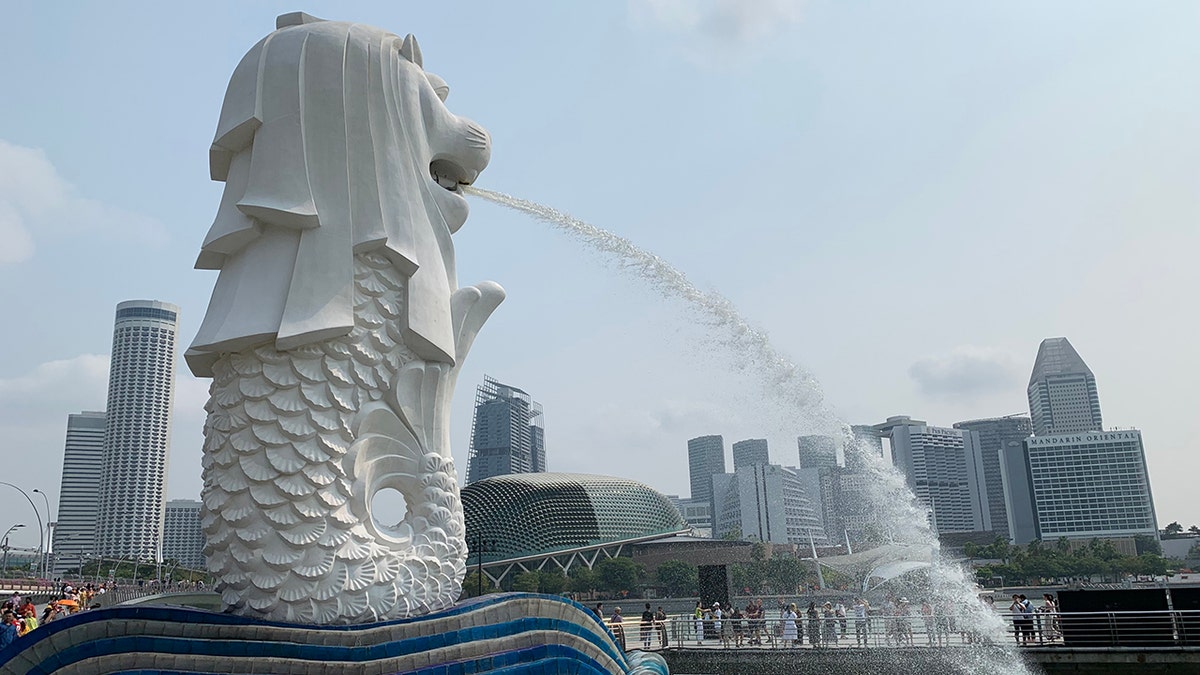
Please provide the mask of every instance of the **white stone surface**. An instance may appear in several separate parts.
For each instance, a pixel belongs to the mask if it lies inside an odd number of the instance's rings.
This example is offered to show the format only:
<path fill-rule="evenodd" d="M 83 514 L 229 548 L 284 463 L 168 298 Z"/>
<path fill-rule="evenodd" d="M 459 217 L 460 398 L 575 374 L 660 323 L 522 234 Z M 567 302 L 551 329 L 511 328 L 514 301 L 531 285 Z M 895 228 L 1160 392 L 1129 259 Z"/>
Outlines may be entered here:
<path fill-rule="evenodd" d="M 420 614 L 453 605 L 460 593 L 466 554 L 465 529 L 448 434 L 449 405 L 459 366 L 483 323 L 505 295 L 494 282 L 457 289 L 451 235 L 466 222 L 467 204 L 457 185 L 471 183 L 488 162 L 491 142 L 483 128 L 447 111 L 445 82 L 424 70 L 417 41 L 363 25 L 323 21 L 298 13 L 279 17 L 278 29 L 249 50 L 231 78 L 210 156 L 212 177 L 227 184 L 214 222 L 203 245 L 196 267 L 220 271 L 207 314 L 186 358 L 195 375 L 213 377 L 205 434 L 203 516 L 208 563 L 226 605 L 235 612 L 288 622 L 355 623 Z M 388 487 L 403 494 L 409 510 L 401 523 L 387 527 L 372 518 L 372 498 Z"/>

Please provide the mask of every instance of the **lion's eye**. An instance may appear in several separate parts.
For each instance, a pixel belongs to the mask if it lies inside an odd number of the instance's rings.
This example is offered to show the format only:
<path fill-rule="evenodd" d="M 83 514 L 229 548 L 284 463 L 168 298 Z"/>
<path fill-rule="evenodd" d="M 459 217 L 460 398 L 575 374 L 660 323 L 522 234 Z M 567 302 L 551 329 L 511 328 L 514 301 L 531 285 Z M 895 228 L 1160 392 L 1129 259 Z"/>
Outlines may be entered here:
<path fill-rule="evenodd" d="M 443 79 L 436 75 L 427 72 L 426 77 L 438 97 L 441 101 L 445 102 L 449 93 L 449 86 Z"/>

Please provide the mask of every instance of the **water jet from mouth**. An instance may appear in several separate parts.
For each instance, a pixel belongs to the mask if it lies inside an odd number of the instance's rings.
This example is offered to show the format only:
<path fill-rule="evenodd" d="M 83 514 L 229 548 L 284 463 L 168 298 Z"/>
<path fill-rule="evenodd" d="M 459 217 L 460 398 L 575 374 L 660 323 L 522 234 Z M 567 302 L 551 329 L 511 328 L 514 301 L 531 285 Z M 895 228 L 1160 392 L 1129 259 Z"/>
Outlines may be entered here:
<path fill-rule="evenodd" d="M 526 214 L 576 238 L 631 277 L 636 278 L 667 299 L 682 302 L 695 312 L 696 322 L 707 329 L 711 341 L 722 347 L 737 367 L 756 374 L 764 398 L 774 409 L 803 417 L 805 426 L 815 431 L 843 439 L 847 452 L 856 453 L 871 486 L 870 509 L 879 514 L 887 542 L 916 547 L 929 546 L 932 559 L 928 581 L 930 593 L 945 598 L 963 611 L 979 635 L 1006 646 L 1003 620 L 992 612 L 981 611 L 974 585 L 960 566 L 940 559 L 938 539 L 928 525 L 927 509 L 920 505 L 899 472 L 853 437 L 849 425 L 838 418 L 826 401 L 819 383 L 811 374 L 777 351 L 765 332 L 753 326 L 728 299 L 715 292 L 701 290 L 682 272 L 658 256 L 635 245 L 630 240 L 545 205 L 477 187 L 463 185 L 463 192 Z M 1013 675 L 1028 672 L 1017 655 L 993 645 L 986 649 L 960 649 L 961 672 Z"/>

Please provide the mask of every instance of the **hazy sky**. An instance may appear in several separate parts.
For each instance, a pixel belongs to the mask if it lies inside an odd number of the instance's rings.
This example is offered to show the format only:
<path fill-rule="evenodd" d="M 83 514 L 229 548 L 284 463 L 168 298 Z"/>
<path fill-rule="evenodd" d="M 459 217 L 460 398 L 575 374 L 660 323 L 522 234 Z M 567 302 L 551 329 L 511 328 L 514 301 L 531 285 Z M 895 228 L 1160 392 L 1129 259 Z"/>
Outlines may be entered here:
<path fill-rule="evenodd" d="M 481 122 L 494 135 L 493 161 L 477 184 L 552 205 L 631 239 L 679 267 L 700 287 L 723 293 L 786 354 L 821 379 L 827 399 L 849 423 L 873 423 L 903 413 L 945 426 L 964 419 L 1027 412 L 1025 385 L 1041 338 L 1067 335 L 1096 374 L 1106 425 L 1142 428 L 1160 525 L 1199 523 L 1195 426 L 1200 411 L 1196 252 L 1200 235 L 1200 6 L 1193 3 L 1020 2 L 634 1 L 623 3 L 208 2 L 204 3 L 9 3 L 0 32 L 0 311 L 5 325 L 0 353 L 0 436 L 5 480 L 48 492 L 55 512 L 68 413 L 104 407 L 114 305 L 131 298 L 156 298 L 181 305 L 181 343 L 191 342 L 216 276 L 191 268 L 222 189 L 208 178 L 207 153 L 230 72 L 247 49 L 274 27 L 275 15 L 294 10 L 418 35 L 428 69 L 451 83 L 450 109 Z M 774 462 L 796 464 L 795 434 L 808 430 L 803 420 L 762 399 L 753 378 L 704 336 L 682 305 L 662 298 L 574 240 L 518 214 L 475 200 L 471 219 L 456 237 L 460 284 L 495 279 L 510 295 L 484 329 L 459 380 L 453 420 L 454 457 L 465 475 L 473 390 L 485 373 L 527 390 L 544 405 L 550 469 L 640 478 L 664 492 L 687 495 L 686 439 L 717 432 L 731 442 L 767 434 Z M 193 379 L 180 362 L 168 497 L 198 498 L 205 381 Z M 0 527 L 25 522 L 13 545 L 37 546 L 32 512 L 16 491 L 0 486 Z"/>

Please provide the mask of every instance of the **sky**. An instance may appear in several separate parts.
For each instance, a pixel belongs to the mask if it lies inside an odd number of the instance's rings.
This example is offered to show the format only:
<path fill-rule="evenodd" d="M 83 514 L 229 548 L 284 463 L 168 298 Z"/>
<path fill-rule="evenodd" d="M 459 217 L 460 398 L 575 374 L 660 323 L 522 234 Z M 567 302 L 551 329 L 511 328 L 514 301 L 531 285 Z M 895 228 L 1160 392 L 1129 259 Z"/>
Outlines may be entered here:
<path fill-rule="evenodd" d="M 5 481 L 46 492 L 56 513 L 67 414 L 104 408 L 114 306 L 126 299 L 151 298 L 181 305 L 181 344 L 191 342 L 216 276 L 191 268 L 223 187 L 209 180 L 207 158 L 228 77 L 246 50 L 273 29 L 276 15 L 295 10 L 417 35 L 427 68 L 450 83 L 449 108 L 484 125 L 493 136 L 492 162 L 476 185 L 547 204 L 628 238 L 683 271 L 697 287 L 727 296 L 779 351 L 819 379 L 826 401 L 846 423 L 876 423 L 902 413 L 946 427 L 959 420 L 1028 412 L 1025 387 L 1040 340 L 1066 335 L 1096 375 L 1106 427 L 1142 429 L 1159 523 L 1200 524 L 1195 498 L 1200 370 L 1197 251 L 1200 234 L 1200 4 L 1176 3 L 641 0 L 622 2 L 367 2 L 45 3 L 17 0 L 0 26 L 0 303 L 0 445 Z M 692 312 L 573 239 L 523 215 L 474 199 L 471 218 L 455 237 L 460 285 L 496 280 L 509 294 L 482 332 L 460 376 L 452 421 L 453 455 L 465 475 L 474 388 L 487 374 L 525 390 L 544 405 L 549 469 L 630 476 L 669 494 L 688 495 L 686 440 L 721 433 L 727 442 L 766 436 L 774 462 L 796 464 L 795 435 L 812 430 L 801 411 L 765 399 L 754 374 Z M 192 377 L 179 359 L 167 498 L 198 499 L 206 381 Z M 18 492 L 0 485 L 0 526 L 28 524 L 11 537 L 13 546 L 38 546 L 31 509 Z"/>

